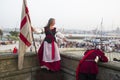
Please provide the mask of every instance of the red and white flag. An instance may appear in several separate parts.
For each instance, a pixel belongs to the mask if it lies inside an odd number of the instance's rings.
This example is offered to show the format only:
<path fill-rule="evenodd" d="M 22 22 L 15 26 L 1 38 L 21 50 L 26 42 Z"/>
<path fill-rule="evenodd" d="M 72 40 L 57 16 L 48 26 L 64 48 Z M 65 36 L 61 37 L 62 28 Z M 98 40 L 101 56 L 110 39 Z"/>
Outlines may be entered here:
<path fill-rule="evenodd" d="M 26 2 L 27 4 L 26 0 L 23 0 L 22 12 L 21 17 L 20 31 L 19 39 L 20 37 L 19 44 L 19 48 L 18 61 L 18 69 L 22 69 L 23 67 L 24 55 L 26 51 L 26 50 L 30 45 L 31 47 L 32 39 L 33 41 L 32 36 L 32 32 L 31 28 L 32 30 L 31 25 L 31 21 L 30 20 L 28 8 Z"/>

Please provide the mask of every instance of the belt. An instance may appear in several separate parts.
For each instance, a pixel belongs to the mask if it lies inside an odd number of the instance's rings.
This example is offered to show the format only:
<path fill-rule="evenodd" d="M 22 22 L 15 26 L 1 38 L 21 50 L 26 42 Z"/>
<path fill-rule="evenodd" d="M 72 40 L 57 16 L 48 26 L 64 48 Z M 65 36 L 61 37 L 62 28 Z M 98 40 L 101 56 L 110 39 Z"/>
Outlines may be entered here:
<path fill-rule="evenodd" d="M 96 60 L 88 59 L 86 60 L 84 61 L 94 61 Z"/>

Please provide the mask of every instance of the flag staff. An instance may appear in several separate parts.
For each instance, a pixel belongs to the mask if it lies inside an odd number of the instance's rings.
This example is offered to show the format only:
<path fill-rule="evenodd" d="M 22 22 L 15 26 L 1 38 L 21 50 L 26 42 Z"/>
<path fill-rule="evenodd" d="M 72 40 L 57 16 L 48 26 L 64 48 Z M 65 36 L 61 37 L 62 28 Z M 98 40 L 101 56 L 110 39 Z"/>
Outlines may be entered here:
<path fill-rule="evenodd" d="M 37 48 L 35 44 L 35 38 L 34 40 L 33 30 L 32 32 L 33 42 L 34 48 L 35 46 L 35 52 L 37 56 Z M 32 28 L 32 27 L 31 26 L 31 28 Z"/>
<path fill-rule="evenodd" d="M 102 32 L 103 24 L 103 19 L 102 17 L 101 24 L 101 39 L 100 37 L 101 45 L 101 51 L 102 49 L 102 39 L 103 35 L 102 37 L 103 30 Z"/>

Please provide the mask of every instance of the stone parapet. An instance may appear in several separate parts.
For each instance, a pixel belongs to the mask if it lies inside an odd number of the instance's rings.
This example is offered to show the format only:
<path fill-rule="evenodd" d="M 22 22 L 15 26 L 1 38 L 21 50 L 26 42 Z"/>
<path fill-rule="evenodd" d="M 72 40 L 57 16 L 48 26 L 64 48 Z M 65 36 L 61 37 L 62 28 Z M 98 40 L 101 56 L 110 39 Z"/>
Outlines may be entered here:
<path fill-rule="evenodd" d="M 18 70 L 18 55 L 10 54 L 11 53 L 7 54 L 6 53 L 4 54 L 0 54 L 0 80 L 34 80 L 35 75 L 34 74 L 36 71 L 37 70 L 39 69 L 38 62 L 36 56 L 36 54 L 29 53 L 25 54 L 24 62 L 23 67 L 23 69 L 22 70 Z"/>
<path fill-rule="evenodd" d="M 75 74 L 76 68 L 78 65 L 79 61 L 82 57 L 83 51 L 75 50 L 76 51 L 70 50 L 66 51 L 64 50 L 61 54 L 62 60 L 61 61 L 62 69 L 64 77 L 64 80 L 75 80 Z M 98 64 L 99 68 L 99 73 L 97 77 L 98 80 L 120 80 L 120 63 L 118 62 L 113 62 L 103 63 L 99 62 Z"/>
<path fill-rule="evenodd" d="M 36 54 L 32 53 L 26 53 L 25 56 L 24 61 L 23 68 L 22 70 L 18 70 L 18 55 L 16 55 L 8 53 L 7 55 L 7 53 L 3 54 L 5 53 L 0 54 L 0 80 L 50 80 L 48 79 L 57 80 L 75 80 L 75 74 L 76 68 L 78 65 L 80 59 L 82 58 L 83 54 L 84 51 L 81 49 L 74 49 L 68 48 L 70 49 L 60 49 L 61 55 L 61 71 L 56 73 L 50 72 L 45 71 L 40 69 L 38 62 L 38 60 Z M 110 62 L 106 63 L 98 63 L 99 68 L 99 72 L 98 77 L 97 75 L 98 80 L 120 80 L 120 63 L 118 62 Z"/>

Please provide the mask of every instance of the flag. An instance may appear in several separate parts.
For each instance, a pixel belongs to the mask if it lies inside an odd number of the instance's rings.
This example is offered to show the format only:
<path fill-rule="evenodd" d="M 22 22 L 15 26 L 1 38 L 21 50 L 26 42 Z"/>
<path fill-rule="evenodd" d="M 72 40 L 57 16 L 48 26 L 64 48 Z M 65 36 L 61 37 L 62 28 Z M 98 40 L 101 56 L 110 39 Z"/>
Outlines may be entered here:
<path fill-rule="evenodd" d="M 21 19 L 20 29 L 19 40 L 20 38 L 19 43 L 19 47 L 18 62 L 18 68 L 19 70 L 23 68 L 24 55 L 26 51 L 26 50 L 30 45 L 31 47 L 32 39 L 33 41 L 32 36 L 32 32 L 31 23 L 29 15 L 29 13 L 26 0 L 23 0 L 22 10 Z"/>

